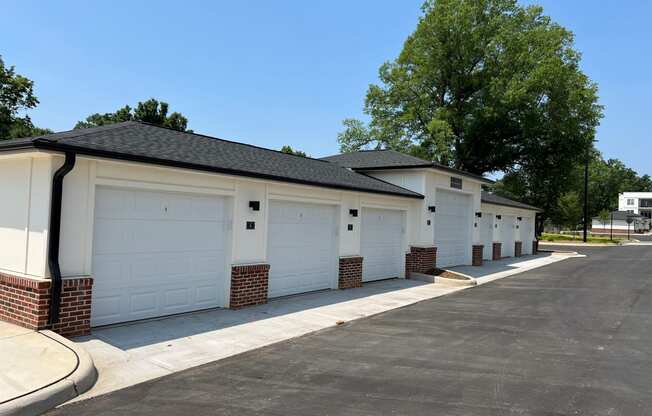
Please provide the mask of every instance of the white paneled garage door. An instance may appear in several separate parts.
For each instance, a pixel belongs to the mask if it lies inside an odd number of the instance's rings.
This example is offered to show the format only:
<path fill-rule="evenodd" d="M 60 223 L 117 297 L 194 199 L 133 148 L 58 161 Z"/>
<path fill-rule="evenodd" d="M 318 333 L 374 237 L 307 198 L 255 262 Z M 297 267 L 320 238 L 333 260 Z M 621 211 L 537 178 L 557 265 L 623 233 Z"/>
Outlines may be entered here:
<path fill-rule="evenodd" d="M 502 245 L 501 249 L 501 253 L 502 257 L 510 257 L 514 256 L 514 245 L 515 240 L 514 236 L 515 230 L 515 224 L 516 216 L 507 216 L 503 215 L 500 226 L 501 232 L 500 231 Z"/>
<path fill-rule="evenodd" d="M 436 194 L 436 210 L 434 223 L 434 239 L 437 250 L 437 266 L 442 267 L 465 264 L 470 261 L 471 240 L 470 229 L 472 202 L 471 196 L 464 194 L 437 189 Z"/>
<path fill-rule="evenodd" d="M 493 222 L 494 218 L 494 214 L 483 212 L 481 218 L 479 222 L 480 234 L 480 240 L 483 245 L 483 259 L 488 260 L 492 260 L 493 242 L 493 234 L 494 226 Z"/>
<path fill-rule="evenodd" d="M 227 206 L 225 198 L 209 196 L 97 187 L 96 196 L 92 266 L 94 280 L 91 324 L 95 326 L 161 316 L 221 306 L 224 301 L 224 291 L 227 275 L 226 265 L 227 245 Z"/>
<path fill-rule="evenodd" d="M 270 265 L 269 280 L 269 298 L 331 288 L 336 277 L 336 229 L 335 210 L 334 206 L 282 201 L 271 201 L 270 206 L 268 236 L 268 261 Z"/>
<path fill-rule="evenodd" d="M 402 211 L 380 209 L 364 208 L 362 212 L 361 227 L 361 254 L 363 258 L 363 281 L 369 281 L 399 277 L 404 263 L 403 236 L 403 215 Z"/>

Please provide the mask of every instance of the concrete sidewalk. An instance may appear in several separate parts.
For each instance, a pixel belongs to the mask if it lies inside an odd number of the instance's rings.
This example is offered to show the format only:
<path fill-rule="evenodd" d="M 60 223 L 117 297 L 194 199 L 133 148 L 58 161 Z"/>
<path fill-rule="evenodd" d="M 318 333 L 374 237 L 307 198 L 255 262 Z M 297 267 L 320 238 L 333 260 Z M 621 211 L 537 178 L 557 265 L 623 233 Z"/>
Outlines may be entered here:
<path fill-rule="evenodd" d="M 361 288 L 339 291 L 325 291 L 272 300 L 267 304 L 240 310 L 218 309 L 116 326 L 94 329 L 91 336 L 77 338 L 76 342 L 91 354 L 99 372 L 99 377 L 95 387 L 75 400 L 82 400 L 104 394 L 136 384 L 316 331 L 325 328 L 466 289 L 470 286 L 454 286 L 401 279 L 367 283 Z M 528 256 L 511 263 L 510 274 L 499 272 L 502 277 L 563 260 L 569 256 L 538 255 Z M 485 269 L 483 283 L 496 274 L 495 264 L 488 263 L 483 267 L 473 268 L 477 274 Z"/>
<path fill-rule="evenodd" d="M 536 268 L 557 262 L 568 258 L 581 257 L 586 256 L 573 252 L 542 252 L 536 255 L 529 255 L 516 258 L 512 257 L 494 261 L 485 261 L 481 267 L 467 266 L 458 266 L 447 269 L 456 272 L 465 275 L 474 279 L 477 284 L 482 284 L 524 272 Z"/>
<path fill-rule="evenodd" d="M 4 322 L 0 322 L 0 415 L 32 415 L 39 414 L 55 406 L 71 399 L 90 388 L 96 379 L 96 372 L 91 359 L 77 344 L 50 331 L 34 331 Z"/>

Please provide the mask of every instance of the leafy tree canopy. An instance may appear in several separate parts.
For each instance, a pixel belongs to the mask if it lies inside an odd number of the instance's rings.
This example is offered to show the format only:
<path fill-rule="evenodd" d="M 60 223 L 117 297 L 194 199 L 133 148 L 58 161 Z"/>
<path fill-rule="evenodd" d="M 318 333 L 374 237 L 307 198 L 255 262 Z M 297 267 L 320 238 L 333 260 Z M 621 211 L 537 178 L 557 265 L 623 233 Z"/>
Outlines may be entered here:
<path fill-rule="evenodd" d="M 541 173 L 552 168 L 564 178 L 591 145 L 603 109 L 597 103 L 597 88 L 579 68 L 580 55 L 573 47 L 573 34 L 553 21 L 537 6 L 522 7 L 514 0 L 428 0 L 423 7 L 423 14 L 414 33 L 408 37 L 400 54 L 394 61 L 384 63 L 379 70 L 380 84 L 369 86 L 364 109 L 371 119 L 368 125 L 358 120 L 344 120 L 344 130 L 338 137 L 342 151 L 385 147 L 411 153 L 478 174 L 494 171 L 519 172 L 528 186 L 546 185 Z"/>
<path fill-rule="evenodd" d="M 34 126 L 29 116 L 20 116 L 21 112 L 26 110 L 35 108 L 39 102 L 33 91 L 33 81 L 15 72 L 15 66 L 7 67 L 0 55 L 0 139 L 6 139 L 33 136 L 47 134 L 52 132 L 51 130 L 38 128 Z"/>
<path fill-rule="evenodd" d="M 97 113 L 88 116 L 84 121 L 80 121 L 75 125 L 74 129 L 93 127 L 133 120 L 146 122 L 161 126 L 170 128 L 181 131 L 192 131 L 187 129 L 188 119 L 180 113 L 174 112 L 168 115 L 169 104 L 152 98 L 144 102 L 139 102 L 135 108 L 126 105 L 114 112 L 101 114 Z"/>
<path fill-rule="evenodd" d="M 583 215 L 583 208 L 580 197 L 577 192 L 572 191 L 564 194 L 559 197 L 556 208 L 558 221 L 559 224 L 572 230 L 576 230 L 582 219 Z"/>
<path fill-rule="evenodd" d="M 308 156 L 305 152 L 298 150 L 293 149 L 290 145 L 285 145 L 279 150 L 284 153 L 291 154 L 304 157 L 308 157 Z"/>
<path fill-rule="evenodd" d="M 603 209 L 598 213 L 598 217 L 604 228 L 606 228 L 608 223 L 610 222 L 611 217 L 611 213 L 608 209 Z"/>

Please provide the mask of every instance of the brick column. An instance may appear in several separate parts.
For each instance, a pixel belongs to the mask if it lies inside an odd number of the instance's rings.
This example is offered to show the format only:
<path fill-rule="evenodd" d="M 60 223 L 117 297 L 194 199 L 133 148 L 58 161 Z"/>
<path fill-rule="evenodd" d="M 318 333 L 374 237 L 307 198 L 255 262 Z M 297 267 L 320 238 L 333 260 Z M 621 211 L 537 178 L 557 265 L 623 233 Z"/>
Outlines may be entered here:
<path fill-rule="evenodd" d="M 437 248 L 433 246 L 410 246 L 410 253 L 406 253 L 405 265 L 406 269 L 406 278 L 408 278 L 411 272 L 424 273 L 431 269 L 436 267 L 436 258 Z"/>
<path fill-rule="evenodd" d="M 534 240 L 533 242 L 532 240 L 532 254 L 538 254 L 539 251 L 538 248 L 539 243 L 538 240 Z"/>
<path fill-rule="evenodd" d="M 501 254 L 502 243 L 498 242 L 493 242 L 492 247 L 492 260 L 500 260 L 502 252 Z"/>
<path fill-rule="evenodd" d="M 515 245 L 514 254 L 515 257 L 521 257 L 522 255 L 522 242 L 520 241 L 515 241 Z"/>
<path fill-rule="evenodd" d="M 77 336 L 90 334 L 90 323 L 93 279 L 89 277 L 71 278 L 63 278 L 59 321 L 50 327 L 48 323 L 51 294 L 51 281 L 47 279 L 37 279 L 5 274 L 0 274 L 0 319 L 34 330 L 50 329 L 64 336 Z"/>
<path fill-rule="evenodd" d="M 473 245 L 472 248 L 472 265 L 475 266 L 482 266 L 483 262 L 483 250 L 484 246 L 482 245 Z"/>
<path fill-rule="evenodd" d="M 348 256 L 339 258 L 339 266 L 338 289 L 346 289 L 360 287 L 362 286 L 362 277 L 363 257 L 359 256 Z"/>
<path fill-rule="evenodd" d="M 236 265 L 232 266 L 231 279 L 230 304 L 230 308 L 234 309 L 267 303 L 269 271 L 270 264 L 246 264 L 244 265 Z"/>

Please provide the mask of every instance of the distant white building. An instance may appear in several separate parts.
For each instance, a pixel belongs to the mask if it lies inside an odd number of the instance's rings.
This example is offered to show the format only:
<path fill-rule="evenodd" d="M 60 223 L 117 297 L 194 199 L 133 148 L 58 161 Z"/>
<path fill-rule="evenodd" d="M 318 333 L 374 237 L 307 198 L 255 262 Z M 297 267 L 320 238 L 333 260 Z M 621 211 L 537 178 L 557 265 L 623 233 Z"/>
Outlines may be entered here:
<path fill-rule="evenodd" d="M 649 219 L 652 219 L 652 192 L 625 192 L 619 194 L 618 201 L 618 211 L 628 212 L 638 214 Z"/>
<path fill-rule="evenodd" d="M 647 218 L 635 213 L 624 211 L 613 211 L 604 223 L 599 217 L 592 218 L 592 226 L 591 230 L 593 234 L 610 234 L 622 236 L 631 233 L 644 233 L 650 230 L 650 219 Z"/>

